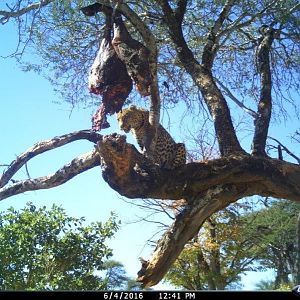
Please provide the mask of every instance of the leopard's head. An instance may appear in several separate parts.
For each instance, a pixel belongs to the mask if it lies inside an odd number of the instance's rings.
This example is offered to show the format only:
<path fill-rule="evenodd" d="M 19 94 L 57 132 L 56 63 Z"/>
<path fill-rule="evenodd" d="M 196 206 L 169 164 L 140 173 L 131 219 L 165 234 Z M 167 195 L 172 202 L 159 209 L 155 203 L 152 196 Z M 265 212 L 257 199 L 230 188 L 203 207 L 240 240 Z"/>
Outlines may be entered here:
<path fill-rule="evenodd" d="M 127 133 L 132 129 L 137 129 L 141 127 L 143 125 L 144 121 L 145 110 L 137 108 L 137 107 L 133 105 L 128 108 L 124 109 L 121 111 L 117 113 L 117 119 L 121 130 L 122 130 Z"/>

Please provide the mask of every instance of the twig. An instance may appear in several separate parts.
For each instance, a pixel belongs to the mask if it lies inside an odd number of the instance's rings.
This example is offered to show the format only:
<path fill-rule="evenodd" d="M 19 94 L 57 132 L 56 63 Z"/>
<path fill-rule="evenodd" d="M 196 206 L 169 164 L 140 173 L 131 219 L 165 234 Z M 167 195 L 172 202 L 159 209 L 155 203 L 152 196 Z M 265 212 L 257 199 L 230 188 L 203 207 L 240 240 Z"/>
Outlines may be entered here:
<path fill-rule="evenodd" d="M 221 87 L 230 99 L 231 99 L 240 107 L 250 115 L 254 118 L 258 117 L 257 116 L 257 113 L 253 110 L 247 107 L 233 95 L 229 89 L 219 80 L 216 78 L 214 78 L 215 80 Z"/>
<path fill-rule="evenodd" d="M 268 138 L 274 141 L 280 145 L 286 153 L 295 159 L 298 163 L 300 166 L 300 158 L 298 157 L 294 154 L 285 146 L 278 140 L 272 137 L 268 136 Z"/>

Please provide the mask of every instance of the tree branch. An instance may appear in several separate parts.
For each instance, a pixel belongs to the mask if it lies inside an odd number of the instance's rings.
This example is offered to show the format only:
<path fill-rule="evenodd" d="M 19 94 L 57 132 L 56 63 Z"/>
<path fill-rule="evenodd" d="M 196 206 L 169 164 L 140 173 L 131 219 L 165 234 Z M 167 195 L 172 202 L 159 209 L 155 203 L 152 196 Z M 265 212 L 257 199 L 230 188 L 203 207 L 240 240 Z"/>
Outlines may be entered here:
<path fill-rule="evenodd" d="M 4 16 L 1 18 L 0 19 L 0 23 L 3 24 L 4 24 L 9 21 L 10 18 L 16 18 L 21 16 L 27 13 L 36 9 L 39 9 L 49 4 L 55 0 L 41 0 L 41 1 L 31 4 L 30 4 L 27 6 L 18 10 L 11 9 L 13 10 L 9 11 L 0 11 L 0 16 Z"/>
<path fill-rule="evenodd" d="M 177 7 L 175 11 L 175 16 L 178 21 L 178 22 L 182 23 L 183 21 L 184 15 L 186 11 L 187 4 L 187 0 L 178 0 L 177 5 Z"/>
<path fill-rule="evenodd" d="M 187 241 L 195 236 L 205 220 L 215 212 L 226 207 L 232 202 L 247 196 L 258 195 L 264 196 L 269 195 L 278 198 L 285 198 L 300 202 L 300 166 L 277 160 L 263 157 L 257 157 L 248 155 L 232 156 L 204 162 L 190 163 L 180 168 L 171 171 L 160 169 L 146 161 L 142 154 L 137 151 L 133 145 L 127 144 L 125 136 L 116 135 L 106 136 L 98 143 L 98 148 L 101 159 L 103 178 L 111 187 L 122 195 L 131 198 L 180 199 L 186 199 L 188 204 L 182 212 L 177 216 L 173 224 L 158 242 L 155 250 L 150 260 L 142 265 L 142 269 L 138 273 L 138 280 L 145 286 L 152 286 L 159 282 L 179 255 Z"/>
<path fill-rule="evenodd" d="M 233 5 L 235 1 L 236 0 L 227 0 L 223 8 L 216 21 L 215 21 L 213 26 L 212 26 L 207 38 L 207 42 L 204 47 L 202 58 L 202 63 L 204 67 L 208 70 L 211 70 L 212 68 L 216 53 L 218 49 L 219 43 L 220 34 L 218 34 L 225 20 L 228 16 Z"/>
<path fill-rule="evenodd" d="M 266 156 L 265 148 L 271 115 L 272 107 L 272 95 L 271 97 L 272 84 L 270 64 L 270 54 L 271 46 L 273 42 L 275 33 L 274 29 L 270 27 L 263 27 L 260 29 L 262 37 L 257 50 L 257 55 L 258 71 L 261 77 L 261 84 L 260 99 L 258 105 L 257 116 L 254 123 L 255 125 L 255 131 L 253 139 L 252 148 L 252 154 Z"/>
<path fill-rule="evenodd" d="M 138 279 L 146 286 L 153 285 L 161 279 L 178 256 L 187 241 L 196 235 L 203 223 L 212 213 L 225 207 L 232 202 L 244 197 L 253 195 L 270 196 L 287 199 L 300 202 L 300 166 L 274 159 L 247 155 L 229 156 L 205 162 L 190 163 L 171 171 L 162 169 L 153 164 L 137 151 L 133 145 L 126 143 L 126 136 L 115 134 L 104 136 L 97 135 L 91 137 L 87 132 L 83 131 L 85 137 L 94 142 L 98 140 L 96 149 L 73 160 L 55 173 L 48 176 L 16 182 L 10 186 L 0 189 L 0 200 L 23 192 L 54 187 L 64 183 L 79 174 L 99 164 L 101 158 L 102 175 L 105 181 L 116 191 L 129 198 L 148 198 L 173 200 L 186 199 L 187 205 L 176 217 L 175 222 L 160 240 L 149 262 L 143 266 Z M 44 149 L 49 148 L 49 143 Z M 55 139 L 52 139 L 52 147 Z M 65 134 L 65 144 L 67 139 Z"/>
<path fill-rule="evenodd" d="M 243 32 L 248 38 L 254 42 L 256 42 L 256 40 L 251 37 L 250 36 L 247 32 L 240 30 L 244 27 L 250 25 L 253 21 L 254 23 L 255 19 L 260 18 L 265 15 L 268 15 L 270 12 L 270 10 L 274 10 L 274 6 L 275 8 L 278 3 L 278 0 L 273 0 L 268 4 L 260 11 L 255 14 L 251 15 L 251 17 L 247 20 L 243 22 L 239 22 L 245 17 L 249 14 L 247 12 L 243 13 L 240 17 L 233 22 L 228 18 L 226 18 L 232 22 L 232 23 L 218 34 L 218 38 L 222 37 L 220 36 L 228 35 L 232 32 L 236 30 Z"/>
<path fill-rule="evenodd" d="M 4 187 L 0 189 L 0 200 L 2 200 L 15 195 L 29 191 L 37 190 L 42 189 L 47 189 L 61 185 L 68 181 L 77 175 L 90 169 L 100 164 L 99 156 L 96 150 L 93 150 L 74 159 L 68 164 L 67 164 L 53 174 L 46 176 L 33 179 L 18 181 L 8 187 Z"/>
<path fill-rule="evenodd" d="M 237 105 L 254 118 L 258 117 L 257 116 L 257 113 L 253 110 L 247 107 L 233 95 L 231 91 L 219 80 L 216 78 L 214 78 L 215 80 L 221 87 L 230 99 L 234 101 Z"/>
<path fill-rule="evenodd" d="M 199 198 L 209 190 L 218 185 L 237 185 L 241 184 L 246 188 L 251 186 L 253 194 L 264 196 L 272 196 L 276 198 L 282 198 L 300 202 L 300 166 L 283 161 L 262 157 L 256 157 L 248 155 L 234 155 L 205 162 L 193 162 L 171 171 L 162 169 L 146 160 L 144 156 L 136 150 L 133 145 L 126 143 L 126 136 L 113 135 L 105 136 L 98 144 L 99 153 L 102 158 L 102 174 L 104 179 L 111 187 L 122 195 L 131 198 L 139 198 L 170 199 L 174 200 Z"/>
<path fill-rule="evenodd" d="M 268 138 L 276 142 L 277 144 L 278 142 L 278 145 L 282 147 L 285 152 L 296 160 L 299 165 L 300 165 L 300 158 L 294 154 L 285 146 L 278 140 L 272 137 L 268 136 Z"/>
<path fill-rule="evenodd" d="M 101 135 L 95 132 L 88 130 L 82 130 L 60 136 L 48 140 L 42 141 L 37 143 L 20 155 L 8 166 L 7 170 L 5 170 L 0 178 L 0 188 L 4 187 L 20 168 L 25 165 L 28 161 L 38 155 L 50 150 L 60 147 L 77 140 L 83 139 L 88 140 L 96 144 L 102 137 Z"/>

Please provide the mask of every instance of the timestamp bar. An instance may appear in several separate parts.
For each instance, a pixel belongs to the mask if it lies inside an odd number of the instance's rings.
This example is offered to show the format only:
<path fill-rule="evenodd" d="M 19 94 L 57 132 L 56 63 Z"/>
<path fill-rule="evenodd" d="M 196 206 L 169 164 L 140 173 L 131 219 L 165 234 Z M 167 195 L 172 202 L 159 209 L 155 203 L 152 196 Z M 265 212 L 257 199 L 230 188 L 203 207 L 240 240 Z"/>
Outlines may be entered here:
<path fill-rule="evenodd" d="M 256 292 L 248 291 L 84 291 L 49 291 L 45 292 L 33 291 L 28 292 L 4 291 L 0 291 L 0 299 L 7 299 L 38 300 L 55 299 L 60 298 L 65 299 L 69 298 L 73 300 L 78 299 L 83 300 L 93 299 L 102 300 L 100 299 L 109 300 L 184 300 L 195 300 L 218 299 L 239 300 L 253 299 L 258 298 L 262 299 L 283 300 L 281 299 L 287 300 L 291 299 L 295 300 L 300 299 L 300 297 L 291 292 L 262 291 Z"/>

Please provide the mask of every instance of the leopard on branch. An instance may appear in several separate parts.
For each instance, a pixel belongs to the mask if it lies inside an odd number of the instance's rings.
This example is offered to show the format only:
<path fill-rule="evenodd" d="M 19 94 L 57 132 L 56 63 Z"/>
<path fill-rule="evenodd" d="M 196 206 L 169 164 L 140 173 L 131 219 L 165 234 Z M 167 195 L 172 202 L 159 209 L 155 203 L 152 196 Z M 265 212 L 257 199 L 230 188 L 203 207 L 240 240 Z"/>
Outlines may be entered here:
<path fill-rule="evenodd" d="M 143 152 L 153 163 L 158 164 L 162 168 L 171 170 L 186 164 L 186 151 L 184 143 L 176 143 L 166 129 L 161 124 L 157 129 L 156 140 L 154 150 L 149 146 L 147 150 L 147 139 L 151 130 L 151 126 L 149 122 L 149 111 L 137 107 L 133 105 L 117 113 L 117 119 L 121 130 L 125 131 L 127 134 L 130 130 L 135 137 L 140 148 Z"/>

